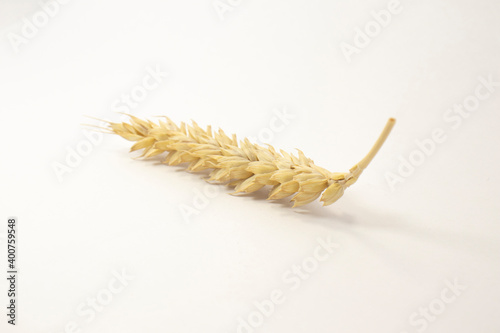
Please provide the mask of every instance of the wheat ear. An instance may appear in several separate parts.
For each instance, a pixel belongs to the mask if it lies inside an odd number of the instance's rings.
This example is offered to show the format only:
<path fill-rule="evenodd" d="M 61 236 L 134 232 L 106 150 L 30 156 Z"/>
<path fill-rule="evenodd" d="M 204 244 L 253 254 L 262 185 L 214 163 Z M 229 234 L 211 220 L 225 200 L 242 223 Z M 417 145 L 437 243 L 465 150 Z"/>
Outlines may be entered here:
<path fill-rule="evenodd" d="M 228 136 L 221 130 L 213 132 L 210 125 L 204 130 L 194 120 L 190 126 L 183 122 L 179 126 L 167 117 L 157 123 L 142 120 L 130 115 L 130 123 L 117 123 L 109 122 L 109 129 L 114 133 L 128 140 L 137 142 L 131 147 L 131 151 L 144 150 L 141 156 L 147 158 L 168 152 L 164 163 L 171 165 L 178 165 L 182 163 L 189 163 L 187 169 L 194 172 L 212 168 L 209 180 L 234 186 L 236 193 L 243 192 L 248 193 L 256 191 L 267 185 L 272 186 L 268 199 L 280 199 L 295 194 L 292 198 L 295 207 L 307 204 L 321 197 L 324 206 L 332 204 L 342 196 L 346 188 L 356 182 L 362 172 L 369 164 L 381 147 L 395 124 L 395 119 L 390 118 L 380 136 L 368 154 L 348 172 L 341 173 L 329 171 L 316 165 L 298 149 L 298 156 L 282 151 L 278 152 L 270 145 L 265 147 L 252 143 L 247 139 L 238 142 L 236 135 Z"/>

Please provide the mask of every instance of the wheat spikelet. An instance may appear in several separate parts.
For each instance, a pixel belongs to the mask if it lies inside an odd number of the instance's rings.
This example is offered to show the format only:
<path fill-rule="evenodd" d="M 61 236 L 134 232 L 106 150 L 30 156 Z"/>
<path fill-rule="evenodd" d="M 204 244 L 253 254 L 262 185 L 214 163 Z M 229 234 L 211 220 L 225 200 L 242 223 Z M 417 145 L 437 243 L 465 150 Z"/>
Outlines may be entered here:
<path fill-rule="evenodd" d="M 187 169 L 194 172 L 212 168 L 209 180 L 227 184 L 234 187 L 236 193 L 243 192 L 248 193 L 256 191 L 267 185 L 272 186 L 268 199 L 281 199 L 293 195 L 294 207 L 308 204 L 321 196 L 320 200 L 324 206 L 332 204 L 342 196 L 346 188 L 355 183 L 362 172 L 367 166 L 381 147 L 396 122 L 393 118 L 389 119 L 382 133 L 367 156 L 347 172 L 341 173 L 329 171 L 316 165 L 298 149 L 298 156 L 282 151 L 278 152 L 270 145 L 265 147 L 252 143 L 247 139 L 238 142 L 236 135 L 227 136 L 222 130 L 216 132 L 209 126 L 204 130 L 194 120 L 190 126 L 182 122 L 179 126 L 167 117 L 157 123 L 142 120 L 130 115 L 130 123 L 117 123 L 109 122 L 109 131 L 136 143 L 131 147 L 131 151 L 144 150 L 141 156 L 147 158 L 168 152 L 164 163 L 171 165 L 188 164 Z"/>

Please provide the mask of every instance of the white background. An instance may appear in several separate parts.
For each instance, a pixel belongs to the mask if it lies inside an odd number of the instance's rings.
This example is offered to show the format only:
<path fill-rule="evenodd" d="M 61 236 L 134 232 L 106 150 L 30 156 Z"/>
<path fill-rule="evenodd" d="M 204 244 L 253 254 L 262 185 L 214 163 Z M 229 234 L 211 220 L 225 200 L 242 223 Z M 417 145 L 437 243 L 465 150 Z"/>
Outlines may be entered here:
<path fill-rule="evenodd" d="M 2 158 L 0 165 L 1 268 L 6 271 L 5 240 L 7 216 L 19 218 L 19 269 L 18 326 L 6 325 L 7 283 L 3 277 L 0 284 L 1 332 L 237 332 L 238 318 L 259 317 L 255 303 L 269 299 L 272 290 L 282 290 L 285 299 L 254 329 L 240 332 L 499 332 L 500 226 L 498 203 L 500 192 L 498 140 L 500 85 L 462 121 L 445 119 L 454 105 L 473 100 L 480 77 L 500 81 L 499 1 L 491 0 L 402 0 L 390 23 L 349 58 L 342 51 L 342 42 L 355 46 L 356 32 L 375 22 L 371 12 L 386 9 L 389 1 L 232 1 L 231 9 L 219 16 L 213 1 L 71 1 L 60 5 L 55 14 L 20 44 L 12 42 L 42 9 L 38 1 L 0 0 L 0 93 Z M 296 210 L 285 200 L 274 203 L 264 200 L 265 192 L 240 197 L 230 196 L 231 189 L 205 183 L 202 176 L 150 161 L 133 160 L 128 141 L 107 135 L 59 179 L 53 165 L 64 164 L 70 150 L 87 145 L 82 123 L 99 124 L 84 115 L 116 121 L 122 118 L 115 111 L 122 94 L 131 94 L 148 74 L 148 69 L 160 68 L 169 75 L 130 112 L 142 118 L 165 114 L 177 122 L 192 120 L 243 136 L 270 138 L 270 144 L 288 151 L 300 148 L 319 165 L 334 171 L 346 171 L 366 154 L 389 116 L 398 119 L 392 135 L 368 169 L 335 205 L 324 208 L 317 202 Z M 310 264 L 319 239 L 335 241 L 339 247 L 293 291 L 286 279 L 294 265 Z M 122 270 L 134 278 L 99 311 L 89 310 L 88 301 L 100 295 L 103 301 L 109 285 Z M 420 152 L 415 140 L 428 141 L 437 127 L 447 136 L 428 156 Z M 385 177 L 399 175 L 402 161 L 411 158 L 420 163 L 391 188 Z M 294 118 L 268 136 L 276 111 L 286 109 Z M 446 283 L 456 283 L 466 288 L 446 304 L 441 297 L 452 297 Z M 183 217 L 181 210 L 197 201 L 197 214 Z M 432 319 L 425 319 L 419 311 L 430 307 Z M 199 198 L 208 189 L 211 198 Z M 221 194 L 211 195 L 215 186 Z M 76 313 L 83 307 L 88 315 Z"/>

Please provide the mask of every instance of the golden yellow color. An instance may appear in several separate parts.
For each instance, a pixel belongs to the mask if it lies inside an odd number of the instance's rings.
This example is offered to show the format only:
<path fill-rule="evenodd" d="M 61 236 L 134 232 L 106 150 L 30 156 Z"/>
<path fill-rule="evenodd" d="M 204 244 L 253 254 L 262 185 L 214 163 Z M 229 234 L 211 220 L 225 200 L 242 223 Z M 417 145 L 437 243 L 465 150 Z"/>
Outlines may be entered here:
<path fill-rule="evenodd" d="M 108 123 L 110 131 L 128 140 L 137 142 L 132 146 L 131 151 L 145 149 L 141 156 L 147 158 L 168 152 L 164 163 L 171 165 L 189 164 L 187 169 L 194 172 L 212 168 L 209 180 L 227 184 L 234 187 L 236 193 L 243 192 L 248 193 L 256 191 L 267 185 L 272 186 L 268 199 L 281 199 L 295 194 L 291 199 L 296 207 L 304 205 L 320 198 L 324 206 L 332 204 L 342 196 L 346 188 L 355 183 L 362 172 L 368 165 L 379 150 L 395 124 L 395 119 L 390 118 L 380 136 L 368 154 L 347 173 L 333 173 L 316 165 L 298 149 L 298 156 L 282 151 L 278 152 L 270 145 L 265 147 L 252 143 L 247 139 L 238 142 L 236 135 L 228 136 L 221 130 L 214 133 L 209 125 L 205 130 L 194 122 L 190 125 L 182 123 L 178 126 L 167 117 L 157 123 L 142 120 L 130 115 L 130 123 Z"/>

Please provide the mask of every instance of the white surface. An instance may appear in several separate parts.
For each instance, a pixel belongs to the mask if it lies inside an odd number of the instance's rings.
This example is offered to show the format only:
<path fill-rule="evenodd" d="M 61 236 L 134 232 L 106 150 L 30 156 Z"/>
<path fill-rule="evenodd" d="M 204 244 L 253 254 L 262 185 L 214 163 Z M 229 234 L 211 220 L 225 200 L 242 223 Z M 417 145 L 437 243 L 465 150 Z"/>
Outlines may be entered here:
<path fill-rule="evenodd" d="M 389 1 L 234 1 L 235 7 L 221 21 L 210 1 L 144 1 L 70 1 L 15 54 L 8 33 L 20 33 L 24 17 L 30 19 L 40 8 L 37 1 L 2 1 L 0 13 L 0 91 L 2 158 L 0 165 L 2 237 L 7 216 L 18 216 L 20 244 L 19 324 L 14 328 L 7 324 L 2 305 L 1 332 L 62 332 L 74 321 L 81 332 L 237 332 L 238 317 L 247 318 L 256 309 L 254 302 L 269 299 L 272 290 L 282 290 L 285 299 L 254 332 L 419 332 L 425 327 L 421 320 L 412 325 L 409 318 L 422 307 L 439 307 L 442 293 L 449 298 L 446 282 L 456 280 L 467 288 L 424 328 L 426 332 L 499 332 L 500 262 L 499 164 L 498 141 L 500 86 L 456 129 L 443 119 L 448 109 L 475 92 L 479 76 L 500 81 L 499 3 L 495 1 L 401 1 L 402 11 L 349 63 L 341 52 L 341 42 L 352 43 L 356 30 L 371 21 L 370 11 L 386 8 Z M 80 123 L 97 123 L 84 115 L 119 121 L 112 105 L 122 94 L 130 93 L 156 65 L 170 75 L 130 113 L 143 117 L 165 114 L 178 122 L 192 119 L 239 135 L 256 137 L 273 122 L 274 110 L 286 107 L 296 118 L 273 136 L 272 145 L 290 151 L 299 147 L 318 164 L 333 171 L 346 171 L 368 151 L 388 117 L 395 116 L 398 122 L 389 140 L 360 179 L 337 204 L 324 208 L 318 203 L 294 210 L 286 202 L 272 203 L 262 199 L 264 193 L 234 198 L 224 186 L 187 224 L 178 208 L 192 204 L 197 192 L 218 186 L 205 184 L 201 176 L 149 161 L 133 160 L 127 140 L 108 136 L 59 182 L 52 165 L 65 162 L 68 147 L 75 149 L 86 140 Z M 415 141 L 430 138 L 435 128 L 442 128 L 448 138 L 392 192 L 385 179 L 387 172 L 398 173 L 399 157 L 408 158 L 417 148 Z M 135 277 L 93 320 L 75 313 L 79 307 L 113 283 L 113 272 L 124 270 Z M 312 256 L 321 239 L 330 238 L 340 246 L 294 291 L 287 271 Z M 6 304 L 6 280 L 1 278 L 0 304 Z M 5 259 L 5 237 L 0 250 Z"/>

